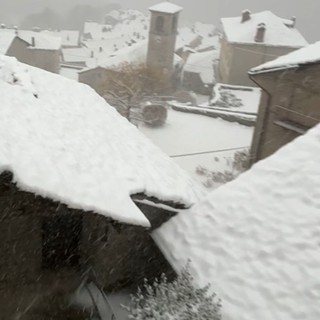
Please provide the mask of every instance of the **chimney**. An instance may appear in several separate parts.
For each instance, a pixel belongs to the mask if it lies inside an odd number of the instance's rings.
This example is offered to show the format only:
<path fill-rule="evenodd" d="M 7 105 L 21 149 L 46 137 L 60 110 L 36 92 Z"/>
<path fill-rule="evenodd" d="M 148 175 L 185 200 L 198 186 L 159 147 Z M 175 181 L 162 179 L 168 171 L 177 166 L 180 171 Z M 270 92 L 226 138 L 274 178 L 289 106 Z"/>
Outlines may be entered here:
<path fill-rule="evenodd" d="M 1 29 L 5 29 L 6 27 L 6 26 L 3 22 L 1 25 Z"/>
<path fill-rule="evenodd" d="M 18 34 L 18 27 L 16 26 L 14 26 L 14 30 L 16 31 L 14 31 L 17 36 Z"/>
<path fill-rule="evenodd" d="M 93 58 L 94 58 L 94 51 L 92 49 L 90 57 Z"/>
<path fill-rule="evenodd" d="M 247 9 L 242 11 L 242 16 L 241 23 L 243 23 L 249 20 L 250 20 L 251 16 L 251 11 Z"/>
<path fill-rule="evenodd" d="M 266 27 L 264 23 L 259 23 L 261 24 L 258 24 L 255 38 L 255 42 L 264 42 L 265 33 L 266 31 Z"/>
<path fill-rule="evenodd" d="M 292 21 L 292 28 L 295 28 L 296 22 L 296 17 L 294 16 L 293 15 L 291 19 Z"/>
<path fill-rule="evenodd" d="M 31 46 L 34 47 L 35 47 L 35 37 L 32 37 L 31 40 Z"/>

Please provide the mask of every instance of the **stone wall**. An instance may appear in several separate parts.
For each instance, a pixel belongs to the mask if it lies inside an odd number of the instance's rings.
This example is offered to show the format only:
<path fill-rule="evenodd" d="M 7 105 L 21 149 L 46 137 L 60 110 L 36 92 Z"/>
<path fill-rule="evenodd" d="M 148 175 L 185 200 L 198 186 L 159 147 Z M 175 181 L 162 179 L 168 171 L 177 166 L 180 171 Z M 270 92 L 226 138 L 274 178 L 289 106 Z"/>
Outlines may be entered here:
<path fill-rule="evenodd" d="M 252 154 L 253 162 L 260 160 L 272 154 L 280 148 L 302 134 L 304 130 L 311 128 L 320 122 L 320 90 L 318 85 L 320 78 L 320 64 L 302 67 L 289 69 L 281 71 L 264 73 L 255 75 L 254 78 L 264 90 L 260 103 L 258 116 L 251 150 Z M 291 130 L 279 125 L 279 121 L 292 124 L 297 130 Z"/>
<path fill-rule="evenodd" d="M 59 73 L 60 67 L 61 54 L 60 50 L 45 50 L 33 48 L 29 46 L 26 42 L 16 37 L 13 41 L 7 53 L 5 53 L 9 56 L 16 57 L 20 62 L 28 64 L 32 66 L 40 68 L 47 71 L 55 73 Z"/>
<path fill-rule="evenodd" d="M 0 175 L 0 288 L 7 288 L 41 281 L 53 275 L 56 281 L 63 276 L 72 277 L 76 279 L 74 283 L 80 283 L 83 275 L 87 273 L 94 277 L 97 284 L 109 290 L 129 285 L 138 285 L 144 277 L 152 278 L 171 269 L 153 242 L 147 229 L 137 226 L 122 224 L 111 219 L 94 213 L 69 208 L 61 203 L 27 192 L 19 190 L 11 180 L 12 176 L 9 171 Z M 64 269 L 51 269 L 43 268 L 43 223 L 46 217 L 66 215 L 81 218 L 82 227 L 79 244 L 80 259 L 79 264 L 73 268 L 69 267 L 68 272 Z M 72 233 L 64 235 L 71 238 Z"/>
<path fill-rule="evenodd" d="M 287 54 L 297 49 L 296 48 L 281 46 L 271 46 L 255 43 L 251 44 L 229 43 L 224 37 L 221 41 L 221 46 L 219 68 L 220 82 L 235 85 L 256 86 L 256 84 L 249 79 L 248 71 L 252 68 L 283 55 Z"/>

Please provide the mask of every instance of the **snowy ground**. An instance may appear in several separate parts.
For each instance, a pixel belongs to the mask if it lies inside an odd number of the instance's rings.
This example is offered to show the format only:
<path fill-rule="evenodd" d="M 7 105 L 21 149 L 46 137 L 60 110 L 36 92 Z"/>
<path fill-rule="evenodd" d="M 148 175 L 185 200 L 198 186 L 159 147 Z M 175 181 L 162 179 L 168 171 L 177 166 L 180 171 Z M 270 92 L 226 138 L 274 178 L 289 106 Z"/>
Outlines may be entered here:
<path fill-rule="evenodd" d="M 151 128 L 144 125 L 140 125 L 139 129 L 158 146 L 166 153 L 172 157 L 177 163 L 199 181 L 203 182 L 204 177 L 197 174 L 195 169 L 199 166 L 212 170 L 224 171 L 228 168 L 226 158 L 231 158 L 236 151 L 242 148 L 246 148 L 250 146 L 253 132 L 253 127 L 247 127 L 236 123 L 232 123 L 219 119 L 171 110 L 168 110 L 168 118 L 166 124 L 160 128 Z"/>
<path fill-rule="evenodd" d="M 260 88 L 244 86 L 229 85 L 217 83 L 212 91 L 214 96 L 210 103 L 205 102 L 200 106 L 212 108 L 218 110 L 232 111 L 248 113 L 257 114 L 261 95 L 261 90 Z M 233 100 L 224 95 L 231 95 L 240 102 L 239 106 L 234 105 Z M 222 102 L 225 97 L 228 106 L 219 105 L 219 102 Z"/>

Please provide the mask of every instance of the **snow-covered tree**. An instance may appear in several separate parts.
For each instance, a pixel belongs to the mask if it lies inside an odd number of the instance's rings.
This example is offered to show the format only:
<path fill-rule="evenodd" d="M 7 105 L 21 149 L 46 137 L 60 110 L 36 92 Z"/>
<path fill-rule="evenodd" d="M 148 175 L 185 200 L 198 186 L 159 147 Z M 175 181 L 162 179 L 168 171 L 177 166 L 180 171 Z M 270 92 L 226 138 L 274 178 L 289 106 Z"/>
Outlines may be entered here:
<path fill-rule="evenodd" d="M 196 169 L 196 173 L 202 176 L 204 176 L 205 180 L 203 183 L 205 187 L 209 188 L 216 187 L 231 181 L 238 177 L 238 176 L 249 168 L 250 158 L 249 150 L 244 150 L 235 152 L 232 159 L 226 159 L 226 164 L 228 168 L 223 171 L 213 171 L 203 167 L 199 165 Z M 216 157 L 215 161 L 220 161 L 220 159 Z"/>
<path fill-rule="evenodd" d="M 167 94 L 170 89 L 171 84 L 166 81 L 165 80 L 162 73 L 158 70 L 149 68 L 143 64 L 130 64 L 126 63 L 119 66 L 118 68 L 109 70 L 109 75 L 104 85 L 103 96 L 110 105 L 114 106 L 120 114 L 127 118 L 129 121 L 138 119 L 142 120 L 141 107 L 143 101 L 148 97 L 154 97 L 158 95 L 162 95 Z"/>
<path fill-rule="evenodd" d="M 200 289 L 193 285 L 193 278 L 189 271 L 189 265 L 186 266 L 173 282 L 169 282 L 165 275 L 162 275 L 160 279 L 157 279 L 151 284 L 145 281 L 143 288 L 139 288 L 137 293 L 131 297 L 131 305 L 125 307 L 129 312 L 129 318 L 133 320 L 221 320 L 221 314 L 220 312 L 221 306 L 220 300 L 218 300 L 215 293 L 211 293 L 211 289 L 210 284 Z"/>

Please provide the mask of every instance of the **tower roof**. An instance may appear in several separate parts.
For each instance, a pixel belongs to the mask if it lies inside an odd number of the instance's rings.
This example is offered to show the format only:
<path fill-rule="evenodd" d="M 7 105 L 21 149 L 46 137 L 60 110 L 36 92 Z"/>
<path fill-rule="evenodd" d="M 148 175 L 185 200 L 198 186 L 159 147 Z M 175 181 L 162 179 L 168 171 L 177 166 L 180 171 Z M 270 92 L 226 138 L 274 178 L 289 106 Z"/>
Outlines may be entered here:
<path fill-rule="evenodd" d="M 183 8 L 174 4 L 170 2 L 166 1 L 153 6 L 148 9 L 151 11 L 155 11 L 164 13 L 173 14 L 180 12 Z"/>

